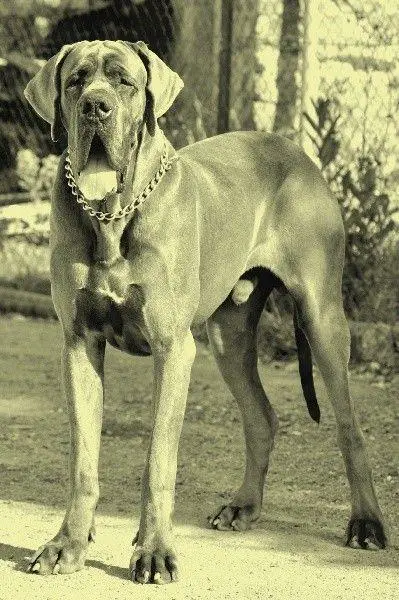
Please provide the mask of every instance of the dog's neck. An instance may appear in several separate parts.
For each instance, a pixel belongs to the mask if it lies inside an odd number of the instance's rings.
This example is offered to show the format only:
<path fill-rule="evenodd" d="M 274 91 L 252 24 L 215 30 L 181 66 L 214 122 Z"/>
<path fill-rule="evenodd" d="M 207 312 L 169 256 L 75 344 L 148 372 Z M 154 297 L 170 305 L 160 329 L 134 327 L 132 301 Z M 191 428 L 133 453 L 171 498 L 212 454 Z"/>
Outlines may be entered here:
<path fill-rule="evenodd" d="M 133 149 L 125 177 L 123 192 L 110 194 L 98 204 L 98 209 L 106 212 L 113 213 L 129 205 L 134 197 L 138 197 L 154 176 L 160 165 L 160 158 L 165 148 L 165 137 L 162 131 L 157 126 L 154 136 L 150 136 L 145 126 L 136 145 Z M 96 236 L 96 245 L 93 258 L 97 264 L 110 265 L 121 259 L 121 237 L 128 223 L 132 217 L 132 213 L 123 218 L 109 221 L 101 221 L 94 217 L 90 217 Z M 174 151 L 172 147 L 167 141 L 169 157 Z"/>
<path fill-rule="evenodd" d="M 175 151 L 166 139 L 162 130 L 157 126 L 153 137 L 148 132 L 146 126 L 144 126 L 139 136 L 138 142 L 134 149 L 127 171 L 125 190 L 128 190 L 127 195 L 122 193 L 121 198 L 122 206 L 131 203 L 132 196 L 137 197 L 149 183 L 159 169 L 161 156 L 165 148 L 165 142 L 168 146 L 168 156 Z"/>

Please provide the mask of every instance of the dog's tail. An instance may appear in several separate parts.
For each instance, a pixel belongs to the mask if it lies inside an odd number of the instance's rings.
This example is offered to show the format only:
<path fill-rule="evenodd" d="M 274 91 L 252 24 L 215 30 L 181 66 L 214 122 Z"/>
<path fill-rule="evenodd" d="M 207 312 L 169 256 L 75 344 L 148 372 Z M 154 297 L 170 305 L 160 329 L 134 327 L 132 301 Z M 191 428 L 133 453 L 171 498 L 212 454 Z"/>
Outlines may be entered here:
<path fill-rule="evenodd" d="M 294 310 L 294 328 L 297 347 L 301 384 L 309 413 L 312 419 L 318 423 L 320 422 L 320 410 L 317 399 L 314 386 L 311 349 L 308 341 L 304 333 L 300 327 L 297 309 L 295 305 Z"/>

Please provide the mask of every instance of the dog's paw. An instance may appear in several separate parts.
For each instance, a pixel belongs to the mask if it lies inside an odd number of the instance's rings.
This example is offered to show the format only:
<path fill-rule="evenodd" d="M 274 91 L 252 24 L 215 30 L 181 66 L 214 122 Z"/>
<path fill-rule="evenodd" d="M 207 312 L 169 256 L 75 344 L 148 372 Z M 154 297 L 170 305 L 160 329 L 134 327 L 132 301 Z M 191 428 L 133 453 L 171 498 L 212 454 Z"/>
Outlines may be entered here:
<path fill-rule="evenodd" d="M 83 569 L 87 552 L 87 545 L 77 541 L 72 541 L 64 537 L 54 539 L 40 547 L 30 559 L 27 571 L 33 573 L 42 575 L 71 573 Z"/>
<path fill-rule="evenodd" d="M 137 583 L 154 583 L 160 585 L 178 580 L 178 571 L 176 555 L 171 543 L 167 543 L 161 536 L 151 536 L 151 541 L 140 540 L 140 531 L 138 531 L 133 540 L 133 545 L 136 546 L 132 555 L 129 568 L 131 580 Z M 156 544 L 153 541 L 158 540 Z"/>
<path fill-rule="evenodd" d="M 254 527 L 254 523 L 258 518 L 253 505 L 240 506 L 230 505 L 223 505 L 214 516 L 208 516 L 208 522 L 213 529 L 224 531 L 245 531 Z"/>
<path fill-rule="evenodd" d="M 354 518 L 349 521 L 347 532 L 347 538 L 346 545 L 352 548 L 357 549 L 377 550 L 385 548 L 387 544 L 387 542 L 383 526 L 380 521 L 371 519 L 359 518 Z"/>
<path fill-rule="evenodd" d="M 145 584 L 152 583 L 160 585 L 176 581 L 178 580 L 178 569 L 176 555 L 172 549 L 160 546 L 156 548 L 152 549 L 137 545 L 132 556 L 129 569 L 130 573 L 130 577 L 133 582 Z"/>

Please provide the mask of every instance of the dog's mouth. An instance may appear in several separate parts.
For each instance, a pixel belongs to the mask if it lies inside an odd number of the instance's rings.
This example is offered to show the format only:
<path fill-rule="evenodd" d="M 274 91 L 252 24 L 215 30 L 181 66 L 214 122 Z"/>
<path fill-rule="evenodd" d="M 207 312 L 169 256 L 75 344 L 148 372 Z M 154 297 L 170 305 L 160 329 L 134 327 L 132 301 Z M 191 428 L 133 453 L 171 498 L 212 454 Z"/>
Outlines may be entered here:
<path fill-rule="evenodd" d="M 80 190 L 87 200 L 100 200 L 109 194 L 117 192 L 121 184 L 122 174 L 112 165 L 106 148 L 98 133 L 94 133 L 91 141 L 87 146 L 87 154 L 84 161 L 84 166 L 78 173 L 76 181 Z"/>

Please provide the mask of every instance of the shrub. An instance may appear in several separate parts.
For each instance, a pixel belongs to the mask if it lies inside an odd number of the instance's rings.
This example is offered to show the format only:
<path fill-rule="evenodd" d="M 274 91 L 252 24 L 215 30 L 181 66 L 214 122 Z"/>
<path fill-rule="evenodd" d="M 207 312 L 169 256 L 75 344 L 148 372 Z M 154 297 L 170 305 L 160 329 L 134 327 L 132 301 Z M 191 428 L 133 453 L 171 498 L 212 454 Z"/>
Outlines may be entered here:
<path fill-rule="evenodd" d="M 2 242 L 0 249 L 0 284 L 19 289 L 24 290 L 41 293 L 49 293 L 50 288 L 49 277 L 49 247 L 46 245 L 36 245 L 28 242 L 22 239 L 7 239 Z"/>
<path fill-rule="evenodd" d="M 32 200 L 46 200 L 50 199 L 53 186 L 57 171 L 59 158 L 55 155 L 50 154 L 43 158 L 39 158 L 32 150 L 27 149 L 18 150 L 16 164 L 16 170 L 20 187 L 22 189 L 31 192 Z"/>
<path fill-rule="evenodd" d="M 343 280 L 343 292 L 346 311 L 351 318 L 376 321 L 381 320 L 392 322 L 398 318 L 398 306 L 397 287 L 394 283 L 398 274 L 397 264 L 392 258 L 394 252 L 398 257 L 398 247 L 393 234 L 397 227 L 393 216 L 399 209 L 392 208 L 389 196 L 386 191 L 387 182 L 382 173 L 382 159 L 374 149 L 365 147 L 360 150 L 349 166 L 343 163 L 339 153 L 341 142 L 337 125 L 339 118 L 338 103 L 333 100 L 319 99 L 314 105 L 318 121 L 313 120 L 309 115 L 305 115 L 313 130 L 311 136 L 324 174 L 340 204 L 346 235 L 346 253 Z"/>

